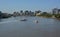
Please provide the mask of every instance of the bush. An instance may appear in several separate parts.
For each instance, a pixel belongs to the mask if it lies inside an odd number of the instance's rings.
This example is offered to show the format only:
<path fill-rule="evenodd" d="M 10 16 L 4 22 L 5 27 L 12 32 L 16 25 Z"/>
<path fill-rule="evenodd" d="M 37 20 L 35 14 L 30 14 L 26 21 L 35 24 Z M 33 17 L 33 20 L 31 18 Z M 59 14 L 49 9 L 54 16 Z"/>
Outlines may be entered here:
<path fill-rule="evenodd" d="M 56 14 L 55 16 L 56 18 L 60 18 L 60 14 Z"/>

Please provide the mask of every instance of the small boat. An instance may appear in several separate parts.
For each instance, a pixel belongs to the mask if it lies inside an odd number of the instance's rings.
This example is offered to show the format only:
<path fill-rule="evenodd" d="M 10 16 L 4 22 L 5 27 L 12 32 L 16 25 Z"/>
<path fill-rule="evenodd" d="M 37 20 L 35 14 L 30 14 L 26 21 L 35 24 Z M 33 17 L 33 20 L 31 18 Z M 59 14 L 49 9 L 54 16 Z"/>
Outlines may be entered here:
<path fill-rule="evenodd" d="M 27 19 L 21 19 L 23 20 L 19 20 L 22 21 L 27 21 Z"/>

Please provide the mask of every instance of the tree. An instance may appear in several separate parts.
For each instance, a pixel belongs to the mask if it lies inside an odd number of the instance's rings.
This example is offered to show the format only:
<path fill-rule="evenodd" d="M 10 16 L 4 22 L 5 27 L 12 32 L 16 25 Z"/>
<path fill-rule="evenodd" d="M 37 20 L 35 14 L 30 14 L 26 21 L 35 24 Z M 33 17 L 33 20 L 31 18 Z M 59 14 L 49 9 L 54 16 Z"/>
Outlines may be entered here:
<path fill-rule="evenodd" d="M 35 10 L 35 15 L 41 12 L 40 10 L 36 11 Z"/>
<path fill-rule="evenodd" d="M 25 12 L 25 15 L 29 15 L 29 11 L 27 9 Z"/>
<path fill-rule="evenodd" d="M 24 15 L 23 10 L 21 10 L 20 13 L 20 15 Z"/>
<path fill-rule="evenodd" d="M 46 12 L 44 12 L 40 15 L 43 16 L 48 17 L 52 17 L 52 15 Z"/>
<path fill-rule="evenodd" d="M 0 11 L 0 19 L 2 16 L 2 11 Z"/>
<path fill-rule="evenodd" d="M 39 10 L 37 11 L 34 12 L 36 13 L 40 13 L 42 11 Z"/>
<path fill-rule="evenodd" d="M 42 13 L 43 15 L 48 14 L 47 12 L 44 12 Z"/>
<path fill-rule="evenodd" d="M 23 10 L 21 10 L 20 13 L 23 13 Z"/>

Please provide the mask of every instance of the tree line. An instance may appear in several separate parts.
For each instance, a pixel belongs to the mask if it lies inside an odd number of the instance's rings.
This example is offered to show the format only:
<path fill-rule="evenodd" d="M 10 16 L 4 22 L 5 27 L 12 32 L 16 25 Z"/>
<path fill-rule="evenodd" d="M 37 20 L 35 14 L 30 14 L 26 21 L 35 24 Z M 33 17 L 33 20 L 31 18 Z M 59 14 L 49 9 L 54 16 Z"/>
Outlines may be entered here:
<path fill-rule="evenodd" d="M 4 14 L 1 10 L 0 13 L 0 18 L 8 18 L 12 16 L 16 17 L 17 16 L 37 16 L 48 17 L 53 17 L 54 16 L 56 18 L 60 18 L 60 14 L 52 14 L 54 13 L 53 11 L 51 15 L 49 12 L 43 12 L 40 10 L 34 11 L 36 12 L 26 10 L 26 11 L 21 10 L 20 12 L 14 11 L 13 14 L 5 13 Z M 55 10 L 56 10 L 56 9 L 55 8 Z"/>

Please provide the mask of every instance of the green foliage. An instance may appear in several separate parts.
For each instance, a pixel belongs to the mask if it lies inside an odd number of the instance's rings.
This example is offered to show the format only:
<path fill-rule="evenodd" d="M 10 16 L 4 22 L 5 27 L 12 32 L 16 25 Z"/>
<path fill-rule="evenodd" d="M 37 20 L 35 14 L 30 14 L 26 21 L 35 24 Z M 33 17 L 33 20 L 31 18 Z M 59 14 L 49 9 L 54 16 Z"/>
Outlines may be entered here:
<path fill-rule="evenodd" d="M 44 12 L 39 16 L 48 17 L 52 17 L 52 14 L 46 13 L 48 12 Z"/>
<path fill-rule="evenodd" d="M 60 18 L 60 14 L 55 14 L 56 19 L 57 18 Z"/>

